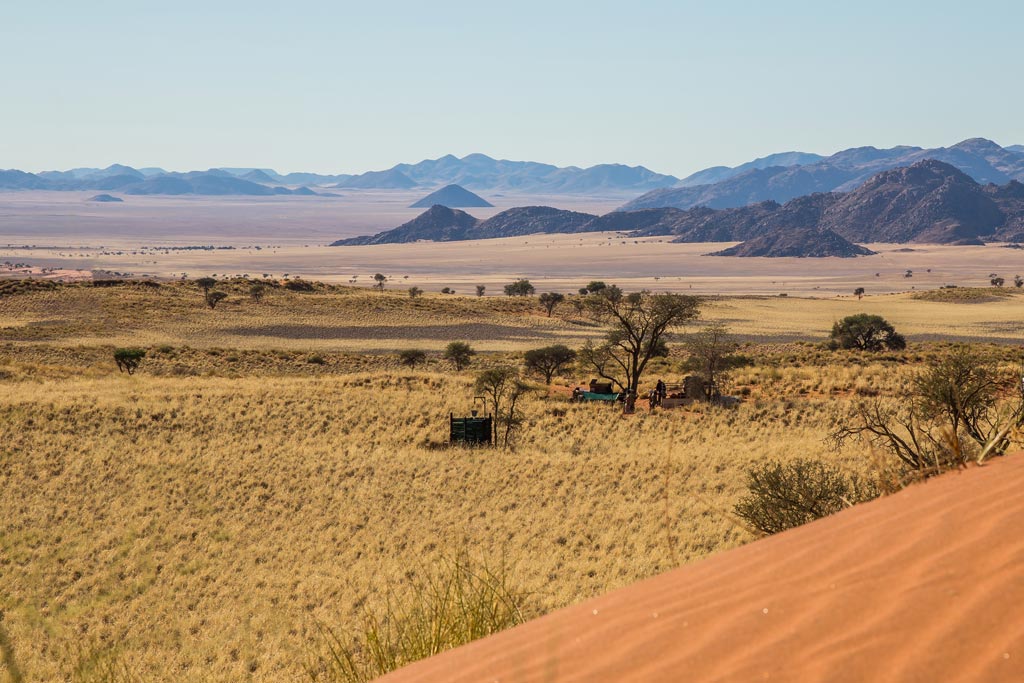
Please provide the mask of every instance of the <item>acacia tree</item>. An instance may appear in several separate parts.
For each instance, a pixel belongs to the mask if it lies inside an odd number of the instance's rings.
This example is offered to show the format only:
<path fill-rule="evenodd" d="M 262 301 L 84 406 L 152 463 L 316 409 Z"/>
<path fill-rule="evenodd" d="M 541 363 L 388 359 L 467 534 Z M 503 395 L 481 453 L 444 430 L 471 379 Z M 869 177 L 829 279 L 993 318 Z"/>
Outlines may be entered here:
<path fill-rule="evenodd" d="M 483 297 L 485 294 L 486 290 L 486 286 L 484 285 L 476 285 L 475 292 L 476 290 L 476 295 L 479 297 Z"/>
<path fill-rule="evenodd" d="M 476 353 L 468 343 L 464 342 L 453 341 L 448 344 L 443 355 L 444 359 L 451 361 L 455 366 L 456 370 L 460 371 L 470 364 L 472 358 Z"/>
<path fill-rule="evenodd" d="M 865 293 L 865 288 L 863 287 L 856 287 L 853 293 L 856 297 L 857 295 L 858 300 L 862 299 Z"/>
<path fill-rule="evenodd" d="M 384 286 L 388 278 L 384 275 L 380 273 L 376 273 L 373 277 L 375 281 L 375 285 L 382 293 L 384 290 Z"/>
<path fill-rule="evenodd" d="M 146 355 L 146 350 L 138 348 L 119 348 L 114 351 L 114 360 L 120 372 L 126 372 L 131 376 L 137 369 Z"/>
<path fill-rule="evenodd" d="M 548 292 L 540 295 L 538 299 L 542 306 L 547 311 L 547 317 L 551 316 L 553 311 L 560 303 L 564 302 L 565 298 L 564 294 L 553 292 Z"/>
<path fill-rule="evenodd" d="M 1024 397 L 1017 377 L 1001 370 L 995 361 L 983 357 L 964 345 L 955 349 L 944 359 L 916 376 L 909 392 L 896 403 L 876 401 L 859 406 L 854 423 L 840 426 L 830 437 L 837 447 L 852 438 L 864 439 L 872 445 L 888 451 L 906 468 L 920 474 L 930 474 L 963 464 L 976 453 L 1004 454 L 1010 445 L 1009 432 L 1024 425 Z"/>
<path fill-rule="evenodd" d="M 203 291 L 204 297 L 208 296 L 211 289 L 217 284 L 217 279 L 210 277 L 204 277 L 196 280 L 196 285 L 200 287 Z"/>
<path fill-rule="evenodd" d="M 520 279 L 504 286 L 504 293 L 508 296 L 532 296 L 535 292 L 535 288 L 528 279 Z"/>
<path fill-rule="evenodd" d="M 477 377 L 474 387 L 475 391 L 483 395 L 490 405 L 498 428 L 502 433 L 502 445 L 508 448 L 515 433 L 524 421 L 519 402 L 530 390 L 529 386 L 521 380 L 518 370 L 510 366 L 498 366 L 484 371 Z"/>
<path fill-rule="evenodd" d="M 251 298 L 254 302 L 259 303 L 265 297 L 266 288 L 263 284 L 259 283 L 254 283 L 250 288 L 249 293 Z"/>
<path fill-rule="evenodd" d="M 830 343 L 834 348 L 853 349 L 868 351 L 881 351 L 884 347 L 893 350 L 900 350 L 906 348 L 906 342 L 904 337 L 895 331 L 894 327 L 881 316 L 862 313 L 846 317 L 840 321 L 834 323 L 830 336 Z"/>
<path fill-rule="evenodd" d="M 410 298 L 417 298 L 423 294 L 423 290 L 419 287 L 413 286 L 408 289 L 408 293 Z"/>
<path fill-rule="evenodd" d="M 550 385 L 553 375 L 576 359 L 576 352 L 564 345 L 559 344 L 527 351 L 524 355 L 524 364 L 528 370 L 541 374 L 545 379 L 545 384 Z"/>
<path fill-rule="evenodd" d="M 404 366 L 413 367 L 425 363 L 427 358 L 427 355 L 425 351 L 418 349 L 407 349 L 399 352 L 399 360 Z"/>
<path fill-rule="evenodd" d="M 666 338 L 671 330 L 699 316 L 699 301 L 696 297 L 672 293 L 655 294 L 645 291 L 625 295 L 619 287 L 612 285 L 586 297 L 588 310 L 595 319 L 611 326 L 603 343 L 596 345 L 588 341 L 579 354 L 580 362 L 603 378 L 611 381 L 628 393 L 637 391 L 643 373 L 651 358 L 666 354 Z"/>
<path fill-rule="evenodd" d="M 217 291 L 211 291 L 206 296 L 206 302 L 210 309 L 212 310 L 216 308 L 217 304 L 224 300 L 229 296 L 226 293 Z"/>
<path fill-rule="evenodd" d="M 688 336 L 685 344 L 692 357 L 700 364 L 701 373 L 706 381 L 705 390 L 705 398 L 711 399 L 716 380 L 727 365 L 730 355 L 737 349 L 737 345 L 730 335 L 726 326 L 720 323 L 716 323 L 707 326 L 695 333 Z"/>

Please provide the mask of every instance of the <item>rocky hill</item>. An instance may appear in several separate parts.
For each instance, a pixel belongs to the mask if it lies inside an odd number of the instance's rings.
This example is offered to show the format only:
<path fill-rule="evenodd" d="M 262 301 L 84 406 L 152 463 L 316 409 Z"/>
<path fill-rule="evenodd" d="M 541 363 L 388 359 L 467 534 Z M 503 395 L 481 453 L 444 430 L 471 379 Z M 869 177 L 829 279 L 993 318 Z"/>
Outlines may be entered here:
<path fill-rule="evenodd" d="M 345 239 L 334 242 L 329 246 L 348 246 L 415 242 L 420 240 L 441 241 L 451 241 L 472 239 L 471 231 L 480 223 L 477 219 L 463 211 L 439 205 L 435 205 L 412 220 L 396 228 L 373 235 Z"/>
<path fill-rule="evenodd" d="M 491 218 L 481 222 L 473 234 L 476 239 L 520 236 L 524 235 L 546 233 L 572 233 L 585 231 L 590 223 L 598 217 L 594 215 L 542 206 L 512 208 L 497 214 Z"/>
<path fill-rule="evenodd" d="M 412 204 L 409 208 L 426 208 L 436 205 L 440 205 L 452 208 L 490 207 L 494 205 L 478 195 L 465 189 L 458 185 L 453 184 L 440 189 Z"/>
<path fill-rule="evenodd" d="M 845 150 L 815 162 L 795 165 L 755 166 L 746 171 L 717 180 L 716 173 L 700 172 L 681 182 L 687 186 L 655 190 L 625 204 L 621 210 L 670 207 L 685 209 L 701 205 L 716 208 L 738 207 L 765 200 L 784 202 L 797 197 L 819 192 L 845 192 L 856 188 L 870 177 L 882 171 L 909 166 L 921 160 L 932 159 L 947 163 L 959 169 L 980 183 L 1004 184 L 1014 179 L 1024 181 L 1024 153 L 1014 149 L 1004 148 L 989 140 L 973 138 L 947 148 L 926 149 L 902 146 L 889 149 L 866 147 Z M 714 180 L 706 184 L 692 185 L 693 178 Z"/>
<path fill-rule="evenodd" d="M 853 191 L 839 196 L 823 213 L 819 226 L 834 230 L 848 239 L 863 242 L 920 242 L 949 243 L 966 238 L 977 238 L 993 235 L 1007 219 L 992 195 L 966 174 L 950 165 L 934 160 L 926 160 L 905 168 L 894 169 L 877 174 Z"/>
<path fill-rule="evenodd" d="M 418 183 L 400 171 L 393 169 L 385 171 L 370 172 L 348 178 L 332 186 L 338 188 L 363 189 L 410 189 L 416 187 Z"/>
<path fill-rule="evenodd" d="M 777 229 L 724 250 L 708 254 L 714 256 L 759 257 L 837 257 L 846 258 L 871 255 L 876 253 L 862 246 L 854 244 L 831 230 L 824 230 L 813 228 L 796 228 L 794 229 Z"/>
<path fill-rule="evenodd" d="M 123 199 L 109 194 L 99 194 L 89 198 L 87 201 L 105 203 L 119 203 L 123 202 Z"/>

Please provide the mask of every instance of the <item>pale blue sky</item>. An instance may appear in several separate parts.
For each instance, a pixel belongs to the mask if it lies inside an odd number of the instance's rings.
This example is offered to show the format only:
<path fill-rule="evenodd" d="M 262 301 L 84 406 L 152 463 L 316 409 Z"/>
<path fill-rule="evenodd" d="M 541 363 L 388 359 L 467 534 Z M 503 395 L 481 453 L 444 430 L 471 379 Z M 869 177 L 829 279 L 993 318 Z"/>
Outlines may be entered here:
<path fill-rule="evenodd" d="M 946 145 L 978 135 L 1006 144 L 1024 144 L 1024 2 L 1016 1 L 747 1 L 690 2 L 686 0 L 461 2 L 229 1 L 3 1 L 0 10 L 0 167 L 38 170 L 123 163 L 183 170 L 219 166 L 263 166 L 282 171 L 359 172 L 442 155 L 482 152 L 493 156 L 586 166 L 606 162 L 637 164 L 680 176 L 717 163 L 732 165 L 773 152 L 795 150 L 829 153 L 851 146 Z"/>

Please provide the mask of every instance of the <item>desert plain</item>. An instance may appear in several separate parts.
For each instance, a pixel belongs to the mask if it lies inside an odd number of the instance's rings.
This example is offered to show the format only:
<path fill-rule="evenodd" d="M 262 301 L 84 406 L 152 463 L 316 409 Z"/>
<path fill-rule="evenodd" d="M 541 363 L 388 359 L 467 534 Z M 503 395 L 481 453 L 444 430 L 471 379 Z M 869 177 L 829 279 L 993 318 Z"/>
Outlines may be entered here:
<path fill-rule="evenodd" d="M 658 613 L 644 585 L 666 594 L 665 616 L 679 629 L 692 582 L 732 611 L 748 607 L 729 597 L 729 586 L 707 587 L 718 574 L 749 591 L 776 591 L 766 602 L 778 630 L 759 631 L 753 654 L 707 670 L 707 679 L 776 671 L 756 656 L 774 645 L 816 653 L 807 677 L 837 670 L 818 650 L 835 642 L 805 641 L 821 611 L 800 600 L 796 579 L 786 579 L 784 557 L 812 557 L 819 543 L 843 535 L 848 553 L 869 547 L 881 511 L 900 506 L 902 481 L 888 478 L 895 463 L 863 441 L 835 444 L 828 437 L 869 399 L 895 409 L 905 402 L 915 377 L 967 342 L 1009 376 L 1019 371 L 1024 295 L 1011 284 L 1024 255 L 1004 246 L 871 245 L 880 255 L 855 259 L 730 259 L 702 255 L 719 246 L 632 240 L 620 235 L 535 236 L 467 243 L 326 247 L 331 240 L 393 227 L 418 213 L 404 207 L 416 197 L 372 192 L 355 198 L 131 199 L 124 206 L 52 201 L 38 193 L 0 194 L 0 676 L 25 681 L 351 681 L 332 647 L 385 614 L 456 557 L 499 571 L 516 598 L 514 623 L 556 613 L 532 630 L 468 652 L 504 666 L 501 642 L 509 654 L 532 649 L 539 680 L 642 680 L 645 670 L 672 679 L 656 662 L 685 664 L 691 650 L 679 650 L 677 659 L 657 659 L 675 635 L 632 613 L 623 624 L 651 634 L 650 640 L 621 639 L 619 648 L 638 647 L 654 669 L 615 670 L 616 661 L 592 657 L 616 623 L 595 634 L 586 611 L 614 609 L 634 596 Z M 500 364 L 522 368 L 523 351 L 558 343 L 577 349 L 608 332 L 567 301 L 548 316 L 534 297 L 504 297 L 502 287 L 513 279 L 528 277 L 539 290 L 573 294 L 593 278 L 628 290 L 670 291 L 700 296 L 700 317 L 676 332 L 666 355 L 651 362 L 643 387 L 693 372 L 687 337 L 709 323 L 724 323 L 745 360 L 721 378 L 724 390 L 743 399 L 731 410 L 702 405 L 624 415 L 619 405 L 570 404 L 569 390 L 590 378 L 587 367 L 565 366 L 550 385 L 524 372 L 523 425 L 508 449 L 447 448 L 448 420 L 475 407 L 475 377 Z M 864 477 L 882 477 L 891 496 L 769 542 L 734 515 L 751 466 L 811 457 Z M 939 549 L 894 577 L 893 593 L 960 572 L 965 559 L 1006 528 L 1006 517 L 971 516 L 983 529 L 963 538 L 971 552 L 943 556 L 935 525 L 919 519 L 890 541 Z M 907 337 L 907 349 L 868 354 L 822 346 L 835 320 L 861 311 L 883 316 Z M 1018 631 L 978 651 L 964 671 L 992 672 L 992 681 L 1021 674 Z M 979 592 L 947 593 L 946 624 L 980 612 Z M 260 301 L 240 276 L 318 282 L 309 292 L 270 287 Z M 205 305 L 194 278 L 215 274 L 228 297 L 214 309 Z M 716 632 L 744 640 L 743 621 L 708 621 L 695 642 L 712 642 Z M 462 370 L 441 356 L 449 341 L 465 341 L 478 353 Z M 135 374 L 122 373 L 112 358 L 118 347 L 147 352 Z M 569 209 L 607 211 L 619 202 L 543 198 Z M 446 680 L 445 664 L 428 664 L 397 680 Z M 775 573 L 752 586 L 735 577 L 758 568 L 762 554 Z M 678 573 L 643 585 L 638 592 L 597 596 L 687 565 Z M 985 560 L 1001 578 L 1019 546 Z M 882 581 L 852 561 L 843 582 Z M 930 514 L 943 500 L 956 501 L 955 484 L 939 478 L 944 497 L 921 508 Z M 874 641 L 863 629 L 840 651 L 855 654 Z M 419 349 L 426 359 L 412 368 L 397 353 Z M 371 288 L 375 272 L 388 276 L 383 292 Z M 975 475 L 969 500 L 985 499 Z M 578 648 L 566 634 L 576 627 L 585 640 Z M 1007 287 L 991 287 L 990 273 L 1006 277 Z M 182 250 L 168 248 L 209 245 L 234 249 Z M 876 556 L 906 560 L 884 547 Z M 93 278 L 125 281 L 92 287 Z M 722 552 L 749 544 L 743 556 Z M 142 286 L 134 278 L 145 276 L 158 286 Z"/>

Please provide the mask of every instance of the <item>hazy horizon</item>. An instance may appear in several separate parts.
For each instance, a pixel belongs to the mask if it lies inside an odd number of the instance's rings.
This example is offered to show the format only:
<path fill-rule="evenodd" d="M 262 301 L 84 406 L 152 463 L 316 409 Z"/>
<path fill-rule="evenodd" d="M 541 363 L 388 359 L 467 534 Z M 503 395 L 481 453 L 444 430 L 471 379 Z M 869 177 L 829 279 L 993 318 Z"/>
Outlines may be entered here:
<path fill-rule="evenodd" d="M 681 177 L 710 166 L 738 164 L 784 150 L 830 154 L 849 147 L 947 146 L 971 137 L 986 137 L 1004 145 L 1024 144 L 1023 93 L 1003 74 L 1020 63 L 1018 27 L 1024 23 L 1024 7 L 1011 1 L 868 3 L 838 7 L 788 0 L 762 6 L 645 0 L 625 6 L 611 2 L 517 3 L 514 7 L 455 1 L 429 5 L 397 1 L 383 8 L 315 0 L 297 10 L 278 4 L 233 1 L 152 6 L 120 0 L 88 5 L 68 1 L 0 7 L 0 56 L 8 66 L 0 76 L 5 101 L 1 113 L 0 167 L 37 171 L 122 164 L 180 170 L 232 167 L 272 168 L 280 172 L 357 173 L 454 154 L 482 153 L 499 158 L 584 167 L 605 163 L 636 165 Z"/>

